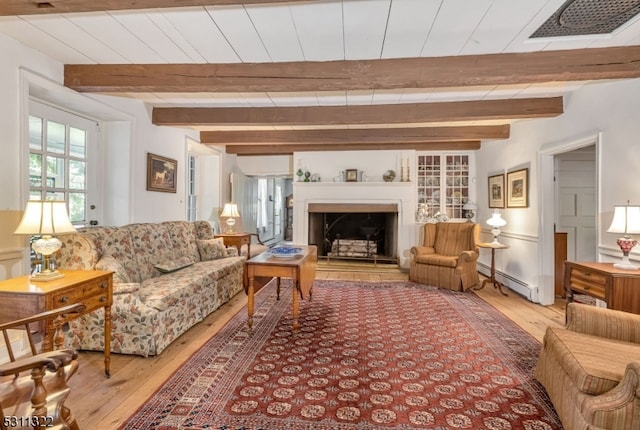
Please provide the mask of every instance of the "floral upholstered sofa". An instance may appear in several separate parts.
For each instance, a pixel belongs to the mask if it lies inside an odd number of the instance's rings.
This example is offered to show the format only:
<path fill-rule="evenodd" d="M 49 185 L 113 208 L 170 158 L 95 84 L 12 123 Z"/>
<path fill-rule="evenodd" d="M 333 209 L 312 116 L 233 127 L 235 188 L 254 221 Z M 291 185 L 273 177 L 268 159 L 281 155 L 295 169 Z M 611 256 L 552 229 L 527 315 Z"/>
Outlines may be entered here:
<path fill-rule="evenodd" d="M 119 227 L 93 227 L 82 229 L 73 234 L 62 236 L 63 246 L 55 256 L 58 268 L 110 270 L 114 272 L 114 293 L 112 309 L 112 331 L 111 352 L 145 356 L 157 355 L 178 337 L 243 289 L 242 282 L 244 257 L 239 257 L 236 248 L 225 248 L 221 239 L 213 239 L 213 230 L 208 222 L 168 221 L 170 222 L 132 224 Z M 67 340 L 77 349 L 102 351 L 104 347 L 104 310 L 100 309 L 71 322 Z"/>

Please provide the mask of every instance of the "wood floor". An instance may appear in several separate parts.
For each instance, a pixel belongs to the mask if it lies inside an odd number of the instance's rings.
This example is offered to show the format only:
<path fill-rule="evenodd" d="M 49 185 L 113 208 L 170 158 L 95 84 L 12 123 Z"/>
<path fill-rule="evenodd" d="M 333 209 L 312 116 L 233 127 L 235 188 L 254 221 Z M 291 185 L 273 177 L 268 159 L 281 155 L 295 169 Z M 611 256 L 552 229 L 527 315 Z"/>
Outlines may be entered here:
<path fill-rule="evenodd" d="M 141 405 L 188 358 L 246 304 L 246 296 L 242 292 L 175 341 L 157 357 L 144 358 L 135 356 L 112 354 L 111 379 L 106 379 L 104 375 L 103 356 L 101 352 L 80 352 L 80 370 L 70 381 L 72 390 L 67 403 L 76 417 L 82 429 L 115 429 Z M 532 303 L 510 291 L 508 297 L 502 296 L 492 285 L 487 285 L 484 289 L 473 292 L 502 312 L 540 341 L 548 325 L 562 326 L 564 322 L 564 302 L 557 301 L 555 305 L 546 307 Z M 391 270 L 339 270 L 329 268 L 324 270 L 319 268 L 316 279 L 347 279 L 371 281 L 396 280 L 407 280 L 407 274 Z"/>

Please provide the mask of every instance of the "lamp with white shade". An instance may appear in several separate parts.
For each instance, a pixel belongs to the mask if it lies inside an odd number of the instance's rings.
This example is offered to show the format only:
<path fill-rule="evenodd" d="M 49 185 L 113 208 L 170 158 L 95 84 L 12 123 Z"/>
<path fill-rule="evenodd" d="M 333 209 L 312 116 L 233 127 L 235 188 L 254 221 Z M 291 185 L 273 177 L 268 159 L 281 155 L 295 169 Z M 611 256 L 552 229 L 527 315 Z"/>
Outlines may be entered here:
<path fill-rule="evenodd" d="M 33 250 L 43 256 L 43 262 L 42 267 L 38 268 L 31 276 L 32 280 L 39 281 L 47 281 L 60 278 L 64 275 L 51 267 L 51 255 L 60 249 L 62 244 L 58 238 L 52 236 L 56 234 L 72 233 L 76 231 L 69 218 L 65 201 L 41 201 L 33 200 L 28 202 L 22 218 L 14 233 L 20 235 L 39 235 L 42 237 L 32 243 Z"/>
<path fill-rule="evenodd" d="M 222 213 L 220 214 L 220 218 L 226 218 L 226 223 L 228 227 L 226 233 L 231 234 L 235 233 L 234 228 L 236 222 L 236 218 L 240 217 L 238 210 L 237 204 L 233 203 L 225 203 Z"/>
<path fill-rule="evenodd" d="M 618 233 L 624 235 L 616 241 L 623 253 L 622 261 L 613 265 L 613 266 L 620 269 L 629 270 L 637 270 L 638 268 L 629 261 L 629 252 L 638 242 L 629 235 L 640 233 L 640 206 L 630 206 L 628 201 L 626 206 L 614 206 L 614 216 L 611 224 L 607 232 L 614 233 Z"/>
<path fill-rule="evenodd" d="M 487 220 L 487 224 L 492 227 L 491 233 L 493 234 L 494 238 L 492 244 L 499 244 L 498 237 L 501 233 L 500 228 L 507 224 L 506 220 L 503 219 L 499 211 L 495 210 L 489 220 Z"/>
<path fill-rule="evenodd" d="M 463 205 L 463 209 L 465 212 L 465 216 L 468 220 L 468 222 L 472 222 L 472 218 L 473 218 L 475 214 L 474 211 L 478 209 L 478 207 L 476 203 L 470 200 L 469 200 Z"/>

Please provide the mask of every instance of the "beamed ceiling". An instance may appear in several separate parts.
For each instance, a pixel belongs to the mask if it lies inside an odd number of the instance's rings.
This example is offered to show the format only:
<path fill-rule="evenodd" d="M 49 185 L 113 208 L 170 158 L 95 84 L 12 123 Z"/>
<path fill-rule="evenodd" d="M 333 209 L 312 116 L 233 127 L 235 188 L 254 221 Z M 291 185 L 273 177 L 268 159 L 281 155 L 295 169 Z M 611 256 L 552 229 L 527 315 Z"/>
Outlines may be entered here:
<path fill-rule="evenodd" d="M 483 141 L 509 138 L 510 126 L 517 121 L 538 121 L 561 115 L 575 89 L 616 79 L 640 78 L 640 25 L 633 2 L 607 2 L 608 9 L 590 3 L 588 12 L 579 1 L 551 0 L 451 0 L 234 1 L 118 0 L 95 2 L 72 0 L 41 2 L 15 0 L 0 3 L 0 32 L 64 64 L 64 85 L 81 93 L 139 99 L 148 105 L 154 125 L 196 128 L 203 144 L 224 147 L 228 153 L 243 155 L 289 154 L 295 151 L 378 149 L 479 149 Z M 631 18 L 608 34 L 546 38 L 530 36 L 561 10 L 572 10 L 571 28 L 564 29 L 560 18 L 553 32 L 574 31 L 576 26 L 600 28 L 624 12 Z"/>

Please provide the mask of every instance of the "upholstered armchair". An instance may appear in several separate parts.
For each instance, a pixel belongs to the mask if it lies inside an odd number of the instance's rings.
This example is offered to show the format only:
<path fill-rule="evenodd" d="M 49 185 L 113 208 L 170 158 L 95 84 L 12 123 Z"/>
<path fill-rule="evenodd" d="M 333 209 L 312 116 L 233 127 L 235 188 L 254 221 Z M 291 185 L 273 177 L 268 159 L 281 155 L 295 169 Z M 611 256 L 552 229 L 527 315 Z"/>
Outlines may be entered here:
<path fill-rule="evenodd" d="M 534 373 L 535 378 L 544 386 L 565 429 L 578 430 L 640 430 L 640 315 L 573 302 L 566 306 L 566 324 L 564 328 L 548 326 L 543 339 L 543 344 Z"/>
<path fill-rule="evenodd" d="M 0 365 L 0 429 L 40 429 L 77 430 L 79 427 L 74 417 L 64 403 L 70 392 L 67 381 L 76 371 L 78 366 L 76 350 L 62 349 L 63 337 L 61 326 L 69 314 L 80 312 L 86 308 L 83 304 L 76 304 L 50 311 L 41 313 L 28 318 L 0 324 L 4 344 L 0 348 L 9 361 Z M 53 350 L 38 353 L 34 333 L 41 333 L 44 321 L 54 319 Z M 16 330 L 23 330 L 28 341 L 31 355 L 16 357 L 12 343 L 21 343 L 15 339 Z"/>
<path fill-rule="evenodd" d="M 476 265 L 479 253 L 477 246 L 480 230 L 479 224 L 467 223 L 440 222 L 438 223 L 428 223 L 424 225 L 422 245 L 411 247 L 411 256 L 409 278 L 412 281 L 449 289 L 457 291 L 463 291 L 479 284 L 479 278 Z"/>

